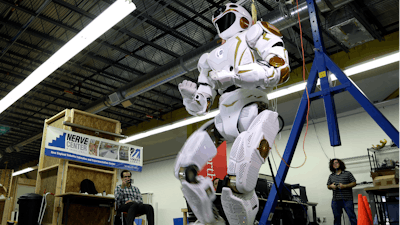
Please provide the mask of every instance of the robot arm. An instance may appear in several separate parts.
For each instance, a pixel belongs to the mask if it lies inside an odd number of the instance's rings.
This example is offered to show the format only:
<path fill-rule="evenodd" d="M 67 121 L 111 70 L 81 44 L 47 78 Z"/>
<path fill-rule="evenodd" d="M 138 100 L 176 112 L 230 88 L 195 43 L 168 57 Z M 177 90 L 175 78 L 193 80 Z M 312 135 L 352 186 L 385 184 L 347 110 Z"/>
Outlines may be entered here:
<path fill-rule="evenodd" d="M 245 65 L 238 66 L 235 70 L 236 74 L 235 83 L 239 86 L 249 88 L 254 88 L 258 86 L 262 88 L 276 86 L 285 82 L 289 79 L 289 75 L 290 69 L 289 64 L 288 53 L 284 46 L 281 35 L 278 29 L 266 22 L 259 22 L 250 28 L 246 35 L 246 39 L 249 46 L 257 51 L 263 60 L 262 62 L 257 62 Z"/>
<path fill-rule="evenodd" d="M 216 91 L 214 90 L 216 83 L 211 80 L 208 75 L 211 69 L 207 63 L 206 60 L 208 56 L 208 52 L 200 58 L 198 65 L 198 69 L 200 72 L 198 80 L 199 85 L 198 89 L 196 84 L 190 81 L 185 80 L 178 85 L 179 90 L 183 98 L 183 103 L 188 113 L 195 116 L 204 115 L 209 111 L 214 99 L 216 95 Z"/>

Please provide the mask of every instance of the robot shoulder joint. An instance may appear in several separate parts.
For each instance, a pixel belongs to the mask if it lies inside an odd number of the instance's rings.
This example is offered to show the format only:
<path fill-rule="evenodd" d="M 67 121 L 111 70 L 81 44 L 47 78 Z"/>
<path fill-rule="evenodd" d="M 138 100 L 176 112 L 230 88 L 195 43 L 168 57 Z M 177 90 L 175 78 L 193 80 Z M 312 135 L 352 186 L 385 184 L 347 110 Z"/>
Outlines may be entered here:
<path fill-rule="evenodd" d="M 210 53 L 204 53 L 200 58 L 198 62 L 198 69 L 200 72 L 203 68 L 203 70 L 207 70 L 211 69 L 207 61 L 209 54 Z"/>
<path fill-rule="evenodd" d="M 253 49 L 256 44 L 256 43 L 262 34 L 263 33 L 263 29 L 259 26 L 255 25 L 251 27 L 250 27 L 246 33 L 246 38 L 248 45 Z"/>
<path fill-rule="evenodd" d="M 279 30 L 278 28 L 277 28 L 273 25 L 267 22 L 263 21 L 258 21 L 257 23 L 266 33 L 274 35 L 280 38 L 284 37 L 283 36 Z"/>

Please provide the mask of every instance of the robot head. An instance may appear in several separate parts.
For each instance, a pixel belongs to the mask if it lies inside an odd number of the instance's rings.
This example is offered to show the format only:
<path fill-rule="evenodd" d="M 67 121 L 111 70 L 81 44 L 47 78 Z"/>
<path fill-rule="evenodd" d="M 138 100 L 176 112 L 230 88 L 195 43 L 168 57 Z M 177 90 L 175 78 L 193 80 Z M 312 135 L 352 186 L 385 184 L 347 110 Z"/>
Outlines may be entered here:
<path fill-rule="evenodd" d="M 222 39 L 226 40 L 238 33 L 249 28 L 252 24 L 252 18 L 249 12 L 243 7 L 237 4 L 233 3 L 228 3 L 221 6 L 217 9 L 212 17 L 212 23 L 216 28 L 219 35 Z"/>

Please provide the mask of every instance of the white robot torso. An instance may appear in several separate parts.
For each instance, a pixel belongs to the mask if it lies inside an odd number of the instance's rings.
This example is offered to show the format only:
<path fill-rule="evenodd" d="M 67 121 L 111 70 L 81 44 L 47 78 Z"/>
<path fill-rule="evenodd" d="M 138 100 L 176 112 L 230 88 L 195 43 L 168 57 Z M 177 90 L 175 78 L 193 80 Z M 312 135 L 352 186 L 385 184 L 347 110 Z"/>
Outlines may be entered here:
<path fill-rule="evenodd" d="M 252 49 L 248 45 L 246 41 L 246 35 L 247 31 L 244 31 L 227 40 L 224 44 L 210 52 L 208 55 L 207 62 L 210 67 L 213 71 L 229 71 L 233 72 L 234 68 L 240 65 L 244 65 L 255 62 L 255 57 Z"/>
<path fill-rule="evenodd" d="M 260 89 L 277 85 L 286 81 L 289 73 L 288 56 L 286 49 L 284 48 L 281 36 L 278 30 L 269 24 L 264 22 L 258 22 L 249 29 L 238 34 L 228 39 L 224 44 L 210 52 L 205 54 L 200 58 L 198 67 L 200 71 L 199 80 L 200 87 L 198 91 L 210 89 L 203 94 L 211 93 L 211 89 L 217 89 L 221 96 L 219 104 L 220 114 L 215 119 L 215 125 L 222 136 L 228 141 L 232 141 L 238 136 L 241 131 L 245 130 L 258 113 L 253 110 L 247 110 L 245 115 L 241 115 L 243 108 L 253 102 L 263 102 L 268 104 L 268 100 L 265 92 Z M 258 54 L 263 60 L 267 62 L 268 66 L 256 62 L 255 54 Z M 232 92 L 224 93 L 225 90 L 233 85 L 237 87 L 245 86 Z M 244 123 L 244 129 L 238 130 L 238 121 Z M 250 81 L 243 85 L 243 80 Z"/>

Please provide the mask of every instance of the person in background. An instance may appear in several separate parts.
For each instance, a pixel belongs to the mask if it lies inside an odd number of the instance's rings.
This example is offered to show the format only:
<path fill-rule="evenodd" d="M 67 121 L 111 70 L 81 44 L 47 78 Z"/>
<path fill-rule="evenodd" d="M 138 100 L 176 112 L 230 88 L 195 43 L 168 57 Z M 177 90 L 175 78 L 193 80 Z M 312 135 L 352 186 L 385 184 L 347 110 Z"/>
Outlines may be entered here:
<path fill-rule="evenodd" d="M 353 198 L 352 189 L 356 184 L 356 180 L 351 172 L 345 170 L 346 168 L 344 163 L 339 159 L 332 159 L 329 163 L 329 168 L 332 173 L 329 177 L 327 183 L 327 188 L 333 191 L 333 197 L 331 205 L 334 216 L 334 225 L 341 225 L 341 221 L 342 209 L 345 210 L 349 218 L 351 225 L 357 225 L 357 219 L 354 210 Z"/>
<path fill-rule="evenodd" d="M 122 184 L 116 186 L 114 194 L 118 212 L 128 212 L 127 219 L 127 224 L 132 225 L 136 216 L 139 215 L 145 214 L 148 221 L 148 225 L 154 225 L 154 210 L 152 206 L 148 204 L 143 204 L 143 200 L 139 189 L 132 185 L 131 172 L 127 170 L 121 171 L 121 176 Z"/>
<path fill-rule="evenodd" d="M 217 190 L 218 184 L 220 179 L 218 178 L 214 178 L 213 181 L 214 190 Z"/>

